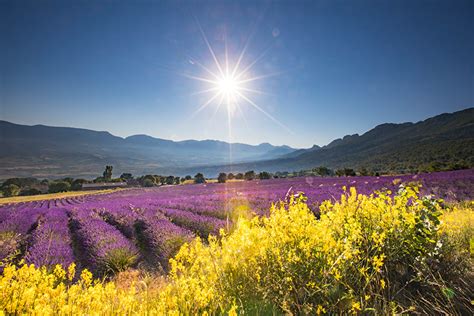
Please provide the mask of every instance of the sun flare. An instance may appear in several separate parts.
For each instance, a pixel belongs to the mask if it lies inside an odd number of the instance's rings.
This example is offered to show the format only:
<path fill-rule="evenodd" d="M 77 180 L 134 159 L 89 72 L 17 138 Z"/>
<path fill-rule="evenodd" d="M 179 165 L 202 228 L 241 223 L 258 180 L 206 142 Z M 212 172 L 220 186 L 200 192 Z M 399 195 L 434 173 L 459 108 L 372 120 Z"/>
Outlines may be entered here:
<path fill-rule="evenodd" d="M 263 114 L 272 121 L 292 134 L 292 131 L 253 100 L 250 94 L 267 94 L 251 86 L 254 82 L 280 74 L 279 72 L 256 76 L 251 73 L 251 69 L 261 60 L 268 51 L 268 49 L 264 50 L 257 58 L 247 63 L 243 60 L 248 47 L 248 39 L 237 58 L 230 58 L 227 49 L 227 42 L 225 42 L 225 54 L 219 58 L 210 43 L 199 22 L 197 21 L 203 39 L 206 44 L 213 61 L 214 65 L 209 67 L 194 59 L 190 60 L 190 64 L 195 65 L 205 72 L 206 76 L 199 76 L 184 74 L 184 76 L 194 80 L 201 81 L 207 85 L 206 89 L 194 93 L 194 95 L 201 94 L 208 94 L 209 96 L 205 102 L 195 111 L 194 115 L 211 105 L 215 105 L 215 110 L 214 115 L 223 105 L 227 113 L 230 134 L 231 118 L 238 113 L 245 119 L 243 106 L 246 105 L 251 107 Z"/>
<path fill-rule="evenodd" d="M 239 84 L 237 80 L 232 76 L 224 76 L 218 80 L 217 85 L 219 93 L 226 96 L 235 98 L 237 96 L 239 89 Z"/>

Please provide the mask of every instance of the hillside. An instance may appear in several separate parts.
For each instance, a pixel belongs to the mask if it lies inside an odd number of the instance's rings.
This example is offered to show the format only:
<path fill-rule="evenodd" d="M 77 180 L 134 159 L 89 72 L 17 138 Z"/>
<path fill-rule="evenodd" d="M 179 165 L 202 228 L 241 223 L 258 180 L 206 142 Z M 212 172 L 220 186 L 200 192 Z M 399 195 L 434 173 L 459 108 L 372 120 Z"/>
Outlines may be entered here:
<path fill-rule="evenodd" d="M 230 144 L 226 142 L 211 140 L 199 141 L 195 140 L 177 141 L 155 138 L 145 135 L 136 135 L 125 138 L 118 137 L 109 133 L 77 128 L 53 127 L 40 125 L 30 126 L 20 125 L 0 120 L 0 178 L 5 178 L 17 176 L 54 177 L 68 176 L 93 177 L 101 174 L 105 165 L 110 164 L 114 166 L 114 173 L 131 172 L 135 174 L 152 173 L 171 173 L 180 168 L 210 164 L 223 164 L 228 162 L 230 150 L 234 161 L 239 162 L 275 158 L 292 152 L 296 149 L 286 146 L 275 146 L 265 143 L 256 146 L 237 143 Z"/>
<path fill-rule="evenodd" d="M 146 173 L 183 175 L 202 172 L 207 176 L 213 176 L 222 171 L 242 172 L 248 170 L 277 172 L 309 169 L 321 165 L 333 168 L 349 167 L 354 168 L 364 167 L 371 170 L 401 172 L 415 170 L 432 162 L 459 163 L 474 165 L 474 107 L 453 113 L 446 113 L 415 123 L 381 124 L 361 135 L 349 135 L 335 140 L 323 147 L 315 146 L 308 149 L 296 149 L 286 146 L 276 146 L 266 143 L 255 146 L 237 143 L 233 144 L 212 140 L 189 140 L 176 142 L 144 135 L 136 135 L 125 138 L 118 137 L 109 133 L 75 128 L 51 127 L 39 125 L 27 126 L 0 121 L 0 178 L 19 176 L 52 177 L 70 176 L 93 177 L 101 174 L 105 165 L 113 165 L 115 174 L 130 172 L 137 175 Z M 229 152 L 231 148 L 234 164 L 229 165 Z"/>
<path fill-rule="evenodd" d="M 212 174 L 221 169 L 236 171 L 243 171 L 252 169 L 256 171 L 266 170 L 272 172 L 285 170 L 292 171 L 311 168 L 322 165 L 332 168 L 341 168 L 345 167 L 356 168 L 363 167 L 378 171 L 391 171 L 400 172 L 413 170 L 434 162 L 458 162 L 474 166 L 474 107 L 456 112 L 443 114 L 415 123 L 392 124 L 388 123 L 379 125 L 362 135 L 347 135 L 341 139 L 337 139 L 323 147 L 314 147 L 310 149 L 294 151 L 281 158 L 224 167 L 215 166 L 204 169 L 204 172 Z"/>

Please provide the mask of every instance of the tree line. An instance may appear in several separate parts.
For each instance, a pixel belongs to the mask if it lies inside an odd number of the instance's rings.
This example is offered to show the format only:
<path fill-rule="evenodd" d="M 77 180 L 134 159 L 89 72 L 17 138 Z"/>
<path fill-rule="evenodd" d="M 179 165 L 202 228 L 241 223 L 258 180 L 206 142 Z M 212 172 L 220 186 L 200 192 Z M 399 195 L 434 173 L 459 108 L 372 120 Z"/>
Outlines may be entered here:
<path fill-rule="evenodd" d="M 0 192 L 3 197 L 36 195 L 46 193 L 54 193 L 70 191 L 78 191 L 83 189 L 83 184 L 90 183 L 124 183 L 128 186 L 152 187 L 166 185 L 177 185 L 185 183 L 193 183 L 200 184 L 208 181 L 202 173 L 197 173 L 194 177 L 187 175 L 183 177 L 170 175 L 153 175 L 149 174 L 137 177 L 135 177 L 130 173 L 123 173 L 117 178 L 113 178 L 113 166 L 107 165 L 102 175 L 92 180 L 88 180 L 80 178 L 67 177 L 55 180 L 51 180 L 45 179 L 41 180 L 33 177 L 21 178 L 11 178 L 4 181 L 0 186 Z M 249 181 L 257 179 L 262 180 L 277 178 L 283 178 L 307 176 L 319 176 L 323 177 L 330 176 L 346 177 L 361 176 L 380 176 L 379 172 L 362 167 L 358 169 L 348 168 L 333 169 L 323 166 L 319 166 L 308 170 L 303 170 L 292 172 L 279 172 L 271 173 L 263 171 L 257 173 L 252 170 L 236 173 L 228 173 L 220 172 L 217 178 L 217 183 L 224 183 L 230 180 L 245 180 Z M 432 172 L 450 170 L 455 170 L 468 168 L 468 166 L 459 164 L 451 166 L 447 166 L 437 163 L 433 163 L 426 166 L 421 172 Z"/>

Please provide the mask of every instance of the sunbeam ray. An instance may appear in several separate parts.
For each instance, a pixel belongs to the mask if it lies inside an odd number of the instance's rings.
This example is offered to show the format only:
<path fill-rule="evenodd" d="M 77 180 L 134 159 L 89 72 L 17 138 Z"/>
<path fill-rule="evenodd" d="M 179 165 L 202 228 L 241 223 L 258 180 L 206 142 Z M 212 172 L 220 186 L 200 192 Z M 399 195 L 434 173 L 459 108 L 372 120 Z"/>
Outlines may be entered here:
<path fill-rule="evenodd" d="M 198 61 L 193 58 L 190 57 L 190 60 L 201 68 L 203 69 L 217 79 L 219 79 L 219 76 L 213 72 L 208 68 Z"/>
<path fill-rule="evenodd" d="M 247 97 L 243 94 L 239 92 L 237 92 L 241 98 L 242 98 L 245 100 L 255 108 L 265 115 L 280 126 L 282 127 L 292 134 L 294 134 L 289 128 L 279 121 L 273 116 L 264 110 L 254 102 Z"/>
<path fill-rule="evenodd" d="M 219 89 L 219 87 L 213 87 L 208 89 L 202 90 L 200 90 L 191 94 L 191 96 L 193 96 L 207 93 L 215 91 L 218 91 Z"/>
<path fill-rule="evenodd" d="M 196 22 L 198 26 L 202 36 L 215 62 L 215 63 L 221 74 L 223 76 L 225 75 L 219 62 L 212 47 L 209 42 L 206 35 L 205 36 L 204 30 L 203 30 L 201 25 L 197 19 L 196 17 Z"/>
<path fill-rule="evenodd" d="M 203 104 L 196 110 L 196 114 L 203 110 L 205 108 L 215 100 L 221 93 L 216 93 L 215 95 L 208 100 Z"/>

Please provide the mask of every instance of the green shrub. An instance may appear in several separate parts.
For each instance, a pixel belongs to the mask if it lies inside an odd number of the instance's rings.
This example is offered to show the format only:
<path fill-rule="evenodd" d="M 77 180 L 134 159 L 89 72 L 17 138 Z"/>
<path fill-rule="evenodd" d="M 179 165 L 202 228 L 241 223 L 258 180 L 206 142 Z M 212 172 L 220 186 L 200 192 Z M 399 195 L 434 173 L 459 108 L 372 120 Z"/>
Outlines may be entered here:
<path fill-rule="evenodd" d="M 3 196 L 8 197 L 17 196 L 20 192 L 20 187 L 14 184 L 8 184 L 10 185 L 3 186 L 2 189 Z"/>
<path fill-rule="evenodd" d="M 49 184 L 49 187 L 48 192 L 51 193 L 65 192 L 70 190 L 71 188 L 71 184 L 70 186 L 69 182 L 61 181 L 57 181 Z"/>

